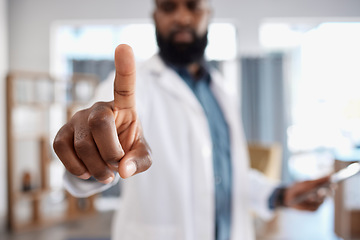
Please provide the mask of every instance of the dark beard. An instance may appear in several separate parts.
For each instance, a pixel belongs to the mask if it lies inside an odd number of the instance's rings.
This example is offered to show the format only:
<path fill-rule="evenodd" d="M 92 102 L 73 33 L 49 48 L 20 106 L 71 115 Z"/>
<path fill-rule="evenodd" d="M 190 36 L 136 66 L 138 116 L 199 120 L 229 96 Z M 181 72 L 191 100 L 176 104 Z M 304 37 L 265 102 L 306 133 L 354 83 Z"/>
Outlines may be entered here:
<path fill-rule="evenodd" d="M 167 63 L 177 66 L 186 66 L 192 63 L 198 62 L 203 60 L 205 51 L 208 41 L 207 37 L 208 33 L 207 32 L 201 37 L 196 36 L 195 32 L 191 32 L 193 36 L 194 41 L 191 43 L 175 43 L 174 38 L 175 32 L 171 33 L 168 38 L 162 37 L 160 33 L 156 29 L 156 34 L 157 42 L 159 49 L 159 53 L 163 60 Z"/>

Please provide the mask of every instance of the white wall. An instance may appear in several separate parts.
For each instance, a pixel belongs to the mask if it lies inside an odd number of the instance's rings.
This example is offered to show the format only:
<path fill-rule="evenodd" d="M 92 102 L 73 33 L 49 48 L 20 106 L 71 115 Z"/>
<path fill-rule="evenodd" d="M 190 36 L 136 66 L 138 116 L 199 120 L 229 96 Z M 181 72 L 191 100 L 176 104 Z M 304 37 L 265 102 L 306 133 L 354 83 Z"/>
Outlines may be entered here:
<path fill-rule="evenodd" d="M 341 1 L 335 0 L 272 0 L 214 0 L 215 17 L 236 19 L 239 31 L 240 42 L 239 43 L 241 53 L 250 53 L 259 51 L 259 37 L 258 30 L 261 23 L 264 19 L 275 18 L 295 18 L 299 19 L 310 18 L 314 19 L 315 18 L 323 19 L 360 17 L 360 1 L 356 0 L 343 0 Z"/>
<path fill-rule="evenodd" d="M 9 14 L 10 54 L 10 69 L 20 69 L 42 71 L 49 71 L 49 42 L 50 28 L 52 23 L 57 20 L 66 20 L 70 19 L 74 20 L 85 19 L 89 20 L 94 19 L 120 19 L 125 18 L 129 19 L 149 18 L 150 14 L 151 1 L 147 0 L 133 0 L 131 1 L 119 0 L 54 0 L 50 1 L 46 0 L 17 0 L 13 1 L 9 1 Z"/>
<path fill-rule="evenodd" d="M 6 179 L 6 151 L 5 136 L 6 138 L 5 123 L 5 77 L 7 72 L 8 64 L 8 59 L 7 36 L 7 0 L 0 0 L 0 63 L 0 134 L 0 196 L 0 230 L 4 228 L 5 224 L 6 208 L 7 204 Z"/>
<path fill-rule="evenodd" d="M 130 1 L 122 0 L 54 0 L 50 1 L 46 0 L 14 0 L 9 2 L 10 50 L 10 69 L 15 69 L 45 71 L 49 71 L 49 39 L 51 23 L 57 20 L 82 19 L 142 19 L 151 17 L 152 0 L 134 0 Z M 317 17 L 356 17 L 360 16 L 360 1 L 356 0 L 290 0 L 216 0 L 212 0 L 215 12 L 215 18 L 225 18 L 234 20 L 239 28 L 241 52 L 255 52 L 259 50 L 258 35 L 258 29 L 259 25 L 264 18 Z"/>

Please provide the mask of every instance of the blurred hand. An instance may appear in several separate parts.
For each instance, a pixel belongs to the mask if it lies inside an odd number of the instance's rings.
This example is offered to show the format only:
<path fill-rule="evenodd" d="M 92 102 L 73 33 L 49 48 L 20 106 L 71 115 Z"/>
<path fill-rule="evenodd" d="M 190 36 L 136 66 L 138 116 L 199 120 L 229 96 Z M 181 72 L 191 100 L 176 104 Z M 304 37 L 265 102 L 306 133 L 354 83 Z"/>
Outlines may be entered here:
<path fill-rule="evenodd" d="M 87 179 L 93 176 L 99 181 L 106 184 L 112 182 L 114 175 L 113 171 L 117 171 L 122 178 L 127 178 L 133 175 L 147 170 L 151 165 L 150 149 L 144 138 L 140 122 L 138 118 L 135 106 L 135 84 L 136 76 L 134 56 L 131 48 L 126 45 L 119 45 L 115 51 L 115 62 L 116 74 L 114 82 L 114 100 L 110 102 L 100 102 L 96 103 L 90 108 L 77 112 L 71 119 L 71 120 L 60 129 L 55 138 L 53 146 L 56 153 L 68 171 L 74 175 L 82 179 Z"/>
<path fill-rule="evenodd" d="M 328 176 L 315 180 L 299 182 L 289 187 L 285 190 L 284 197 L 284 205 L 288 207 L 294 208 L 299 210 L 316 211 L 319 207 L 324 201 L 326 197 L 331 192 L 330 177 L 331 176 Z"/>

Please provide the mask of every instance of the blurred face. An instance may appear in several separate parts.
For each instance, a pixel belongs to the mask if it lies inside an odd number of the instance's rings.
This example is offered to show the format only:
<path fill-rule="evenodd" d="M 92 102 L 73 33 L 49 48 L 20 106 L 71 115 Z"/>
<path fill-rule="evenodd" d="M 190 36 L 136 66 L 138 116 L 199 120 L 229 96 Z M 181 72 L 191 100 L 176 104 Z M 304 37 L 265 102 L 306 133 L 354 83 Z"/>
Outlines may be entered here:
<path fill-rule="evenodd" d="M 176 65 L 187 65 L 197 61 L 203 58 L 204 53 L 207 43 L 207 29 L 209 22 L 211 12 L 208 0 L 155 0 L 156 6 L 153 17 L 155 22 L 158 45 L 159 45 L 160 53 L 164 60 Z"/>

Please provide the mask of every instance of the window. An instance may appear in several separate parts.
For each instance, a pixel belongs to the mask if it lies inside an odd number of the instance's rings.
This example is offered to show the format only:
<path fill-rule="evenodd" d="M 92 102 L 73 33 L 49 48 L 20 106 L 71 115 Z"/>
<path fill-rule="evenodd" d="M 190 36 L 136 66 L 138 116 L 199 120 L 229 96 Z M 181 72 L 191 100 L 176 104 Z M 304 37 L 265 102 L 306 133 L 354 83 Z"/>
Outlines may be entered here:
<path fill-rule="evenodd" d="M 151 23 L 133 23 L 129 24 L 119 23 L 93 24 L 57 23 L 53 28 L 51 66 L 51 72 L 58 75 L 69 74 L 73 73 L 72 64 L 72 60 L 104 60 L 113 61 L 114 50 L 119 43 L 126 43 L 132 46 L 137 61 L 140 62 L 148 59 L 157 52 L 157 46 L 155 34 L 155 26 Z M 212 23 L 209 28 L 209 44 L 206 50 L 207 59 L 211 60 L 224 61 L 235 60 L 237 52 L 237 47 L 236 30 L 234 25 L 230 23 Z M 218 46 L 224 46 L 220 49 Z"/>
<path fill-rule="evenodd" d="M 262 43 L 267 49 L 276 50 L 282 49 L 291 54 L 292 62 L 292 73 L 290 93 L 292 98 L 290 109 L 292 125 L 288 130 L 288 146 L 292 156 L 289 161 L 290 170 L 296 179 L 315 177 L 330 171 L 333 164 L 334 152 L 344 151 L 360 146 L 360 69 L 359 65 L 360 57 L 360 23 L 336 22 L 329 22 L 316 25 L 306 24 L 265 24 L 261 30 Z M 273 36 L 281 36 L 277 38 Z"/>

